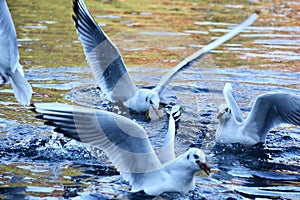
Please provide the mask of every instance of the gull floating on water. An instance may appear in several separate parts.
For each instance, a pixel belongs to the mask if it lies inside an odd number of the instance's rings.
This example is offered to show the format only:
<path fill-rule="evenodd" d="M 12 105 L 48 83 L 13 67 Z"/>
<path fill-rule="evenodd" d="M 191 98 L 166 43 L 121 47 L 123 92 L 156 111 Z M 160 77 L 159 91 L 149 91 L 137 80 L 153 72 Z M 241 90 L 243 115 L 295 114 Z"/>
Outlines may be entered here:
<path fill-rule="evenodd" d="M 174 115 L 179 115 L 175 105 L 170 112 L 168 132 L 167 132 L 164 145 L 156 154 L 151 145 L 145 130 L 139 125 L 130 119 L 111 112 L 96 110 L 83 107 L 54 103 L 40 103 L 35 105 L 34 110 L 41 114 L 38 118 L 45 120 L 45 124 L 56 126 L 55 131 L 63 134 L 68 137 L 96 147 L 103 150 L 109 158 L 112 163 L 120 172 L 123 178 L 131 184 L 131 192 L 143 191 L 150 195 L 158 195 L 164 192 L 181 192 L 186 193 L 194 189 L 195 185 L 194 174 L 202 169 L 209 175 L 210 169 L 206 163 L 205 155 L 202 150 L 195 148 L 191 148 L 175 159 L 174 147 L 175 127 Z"/>
<path fill-rule="evenodd" d="M 98 25 L 89 12 L 83 0 L 73 0 L 73 9 L 74 13 L 73 17 L 76 29 L 83 46 L 86 58 L 101 89 L 105 94 L 109 101 L 120 101 L 127 107 L 138 112 L 144 112 L 150 109 L 150 108 L 157 109 L 163 98 L 162 92 L 177 72 L 189 66 L 199 59 L 208 52 L 234 37 L 254 22 L 258 17 L 257 13 L 252 14 L 249 18 L 223 36 L 212 42 L 185 59 L 167 73 L 160 81 L 154 89 L 147 89 L 137 88 L 127 70 L 121 55 L 118 49 Z"/>
<path fill-rule="evenodd" d="M 218 117 L 219 121 L 219 126 L 217 130 L 217 142 L 224 143 L 240 143 L 246 145 L 254 145 L 258 143 L 264 143 L 268 132 L 273 128 L 281 124 L 300 125 L 300 97 L 298 96 L 286 93 L 269 93 L 258 96 L 247 118 L 243 119 L 242 113 L 237 103 L 234 98 L 231 85 L 230 83 L 226 83 L 223 92 L 227 105 L 223 104 L 219 106 L 219 113 Z"/>
<path fill-rule="evenodd" d="M 24 76 L 24 72 L 22 66 L 19 62 L 20 57 L 19 56 L 18 48 L 17 43 L 17 37 L 16 32 L 11 15 L 5 0 L 0 0 L 0 73 L 2 80 L 2 85 L 6 83 L 9 77 L 11 77 L 14 94 L 20 104 L 29 105 L 32 94 L 32 89 L 30 85 L 27 81 Z"/>

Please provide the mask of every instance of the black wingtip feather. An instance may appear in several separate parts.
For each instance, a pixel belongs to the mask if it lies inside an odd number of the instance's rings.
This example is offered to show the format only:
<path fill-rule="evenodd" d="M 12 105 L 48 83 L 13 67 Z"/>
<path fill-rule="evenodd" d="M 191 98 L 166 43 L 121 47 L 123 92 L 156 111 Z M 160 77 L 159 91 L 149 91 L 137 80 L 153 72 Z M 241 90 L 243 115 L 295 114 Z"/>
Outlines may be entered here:
<path fill-rule="evenodd" d="M 72 16 L 79 38 L 80 39 L 82 43 L 86 53 L 89 53 L 95 49 L 99 44 L 107 39 L 103 31 L 99 26 L 87 8 L 84 2 L 85 1 L 78 0 L 74 0 L 73 3 L 73 12 L 74 12 Z"/>
<path fill-rule="evenodd" d="M 55 128 L 54 130 L 55 132 L 63 134 L 64 136 L 69 138 L 74 139 L 80 142 L 82 142 L 80 138 L 78 133 L 76 131 L 72 131 L 61 128 Z"/>
<path fill-rule="evenodd" d="M 78 0 L 73 0 L 73 10 L 74 14 L 72 14 L 72 18 L 75 23 L 75 26 L 77 29 L 78 25 L 78 20 L 77 16 L 79 11 Z"/>
<path fill-rule="evenodd" d="M 44 120 L 43 115 L 41 114 L 37 115 L 34 117 L 37 119 Z"/>

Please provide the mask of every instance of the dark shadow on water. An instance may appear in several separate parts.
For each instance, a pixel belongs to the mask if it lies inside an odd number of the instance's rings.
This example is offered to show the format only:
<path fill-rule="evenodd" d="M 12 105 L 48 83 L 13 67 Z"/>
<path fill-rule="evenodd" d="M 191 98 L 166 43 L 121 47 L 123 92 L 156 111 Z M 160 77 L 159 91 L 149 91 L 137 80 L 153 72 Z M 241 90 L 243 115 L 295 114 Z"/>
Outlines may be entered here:
<path fill-rule="evenodd" d="M 11 187 L 13 186 L 7 187 L 0 186 L 0 199 L 14 200 L 25 199 L 26 196 L 25 193 L 27 187 L 23 186 L 19 186 Z"/>

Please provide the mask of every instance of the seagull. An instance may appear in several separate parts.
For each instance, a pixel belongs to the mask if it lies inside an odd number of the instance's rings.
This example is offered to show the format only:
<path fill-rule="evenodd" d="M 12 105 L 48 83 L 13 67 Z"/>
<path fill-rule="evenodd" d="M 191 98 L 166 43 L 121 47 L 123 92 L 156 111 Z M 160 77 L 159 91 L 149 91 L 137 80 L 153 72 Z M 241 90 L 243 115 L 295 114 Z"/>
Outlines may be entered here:
<path fill-rule="evenodd" d="M 217 135 L 217 142 L 222 143 L 238 143 L 249 146 L 261 143 L 265 143 L 266 136 L 271 129 L 282 124 L 287 124 L 299 126 L 300 124 L 300 96 L 298 96 L 286 93 L 269 93 L 263 94 L 257 97 L 253 106 L 249 114 L 246 119 L 244 119 L 241 111 L 233 95 L 231 83 L 226 83 L 223 92 L 227 104 L 221 104 L 219 107 L 219 116 L 218 114 L 219 123 L 216 135 Z"/>
<path fill-rule="evenodd" d="M 194 189 L 195 185 L 194 176 L 196 172 L 202 170 L 209 175 L 210 171 L 210 167 L 206 164 L 206 157 L 203 151 L 197 148 L 191 148 L 176 158 L 174 151 L 175 125 L 175 121 L 173 116 L 178 115 L 177 109 L 171 109 L 168 123 L 169 127 L 165 138 L 164 145 L 156 151 L 152 147 L 145 130 L 139 125 L 128 118 L 108 111 L 96 110 L 84 107 L 55 103 L 35 103 L 33 110 L 39 114 L 37 118 L 45 120 L 45 124 L 57 127 L 53 130 L 65 136 L 95 147 L 103 150 L 106 154 L 113 165 L 117 168 L 124 180 L 128 181 L 131 186 L 131 192 L 136 192 L 143 191 L 149 195 L 158 195 L 165 192 L 179 192 L 186 193 Z"/>
<path fill-rule="evenodd" d="M 2 81 L 1 87 L 7 82 L 9 77 L 11 78 L 12 82 L 12 86 L 15 96 L 19 103 L 25 105 L 29 105 L 32 94 L 32 89 L 30 85 L 27 81 L 24 76 L 24 72 L 22 66 L 19 62 L 20 57 L 18 51 L 16 30 L 15 29 L 11 15 L 5 0 L 0 0 L 0 73 Z"/>
<path fill-rule="evenodd" d="M 223 36 L 199 50 L 185 59 L 163 76 L 157 86 L 152 89 L 137 88 L 127 70 L 120 52 L 114 43 L 108 38 L 104 32 L 98 25 L 88 10 L 83 0 L 73 0 L 73 20 L 80 40 L 83 46 L 86 58 L 91 68 L 95 78 L 98 82 L 98 85 L 106 95 L 107 99 L 113 102 L 122 102 L 123 105 L 137 112 L 143 112 L 147 111 L 151 108 L 157 110 L 163 98 L 162 92 L 166 87 L 167 85 L 176 74 L 178 72 L 198 61 L 202 56 L 234 37 L 254 22 L 258 17 L 258 13 L 254 13 L 246 20 Z"/>

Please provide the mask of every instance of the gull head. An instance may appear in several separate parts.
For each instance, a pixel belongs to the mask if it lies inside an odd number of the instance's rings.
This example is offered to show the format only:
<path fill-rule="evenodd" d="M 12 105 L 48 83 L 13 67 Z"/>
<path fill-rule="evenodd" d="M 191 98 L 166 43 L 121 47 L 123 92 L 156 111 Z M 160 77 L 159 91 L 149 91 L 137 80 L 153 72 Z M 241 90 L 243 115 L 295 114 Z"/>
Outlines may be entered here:
<path fill-rule="evenodd" d="M 152 108 L 151 107 L 155 109 L 158 109 L 159 108 L 160 98 L 157 92 L 153 90 L 149 90 L 148 94 L 145 97 L 145 102 L 148 108 Z"/>
<path fill-rule="evenodd" d="M 144 100 L 145 106 L 147 109 L 147 115 L 148 120 L 154 120 L 158 119 L 162 116 L 162 112 L 159 110 L 160 98 L 157 92 L 153 90 L 149 90 L 148 94 L 146 95 Z"/>
<path fill-rule="evenodd" d="M 196 171 L 203 170 L 208 176 L 210 172 L 210 168 L 207 164 L 206 161 L 206 157 L 203 151 L 197 148 L 190 148 L 186 153 L 186 159 L 192 168 Z"/>
<path fill-rule="evenodd" d="M 149 89 L 141 88 L 137 90 L 136 90 L 133 96 L 128 100 L 124 102 L 123 101 L 124 105 L 138 112 L 145 112 L 152 108 L 157 110 L 159 107 L 160 100 L 159 96 L 157 92 Z"/>
<path fill-rule="evenodd" d="M 224 119 L 224 120 L 229 118 L 231 114 L 231 111 L 227 104 L 221 104 L 218 108 L 218 114 L 217 119 L 222 120 L 220 119 Z"/>

